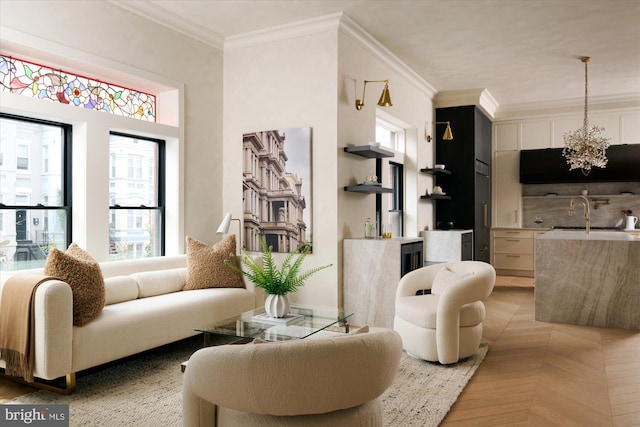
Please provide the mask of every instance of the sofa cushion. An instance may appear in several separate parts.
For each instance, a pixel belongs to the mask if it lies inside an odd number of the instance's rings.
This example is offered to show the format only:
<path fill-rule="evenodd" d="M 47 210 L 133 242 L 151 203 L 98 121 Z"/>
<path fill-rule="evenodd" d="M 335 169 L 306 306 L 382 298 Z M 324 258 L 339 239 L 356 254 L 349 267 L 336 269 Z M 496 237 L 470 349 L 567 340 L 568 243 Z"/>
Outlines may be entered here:
<path fill-rule="evenodd" d="M 59 278 L 71 286 L 73 300 L 73 326 L 83 326 L 96 318 L 102 310 L 105 304 L 105 286 L 99 263 L 73 242 L 65 252 L 61 251 L 56 248 L 51 249 L 45 262 L 44 273 Z"/>
<path fill-rule="evenodd" d="M 138 298 L 138 284 L 135 279 L 129 276 L 115 276 L 117 277 L 106 278 L 104 279 L 105 283 L 105 306 L 108 305 L 136 299 Z"/>
<path fill-rule="evenodd" d="M 441 295 L 444 291 L 449 285 L 472 275 L 473 273 L 469 272 L 465 273 L 456 272 L 450 269 L 449 265 L 445 265 L 436 275 L 434 278 L 431 289 L 431 293 L 435 295 Z"/>
<path fill-rule="evenodd" d="M 138 290 L 138 296 L 142 298 L 175 292 L 182 291 L 186 281 L 186 268 L 178 268 L 176 269 L 162 270 L 134 273 L 129 276 L 137 282 Z"/>
<path fill-rule="evenodd" d="M 235 235 L 228 235 L 220 242 L 212 246 L 210 246 L 188 236 L 186 237 L 187 247 L 187 266 L 186 283 L 183 290 L 190 290 L 221 287 L 245 288 L 245 285 L 241 274 L 233 270 L 224 264 L 224 260 L 228 260 L 240 268 L 240 264 L 239 259 L 230 255 L 235 254 L 236 246 Z"/>

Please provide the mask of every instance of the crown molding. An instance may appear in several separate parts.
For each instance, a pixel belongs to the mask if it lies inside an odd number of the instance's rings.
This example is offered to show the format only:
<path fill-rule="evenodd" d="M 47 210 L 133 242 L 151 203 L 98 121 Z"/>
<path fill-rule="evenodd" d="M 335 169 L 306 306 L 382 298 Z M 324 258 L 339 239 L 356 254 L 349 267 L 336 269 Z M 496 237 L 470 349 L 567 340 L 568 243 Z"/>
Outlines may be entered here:
<path fill-rule="evenodd" d="M 152 4 L 145 0 L 129 0 L 125 1 L 117 0 L 105 0 L 113 5 L 121 8 L 155 22 L 163 26 L 174 30 L 182 34 L 202 42 L 219 50 L 223 50 L 224 44 L 224 38 L 211 30 L 179 17 L 156 4 Z"/>
<path fill-rule="evenodd" d="M 335 13 L 260 30 L 252 31 L 232 36 L 223 37 L 208 29 L 178 17 L 167 10 L 145 0 L 129 0 L 125 2 L 116 0 L 105 0 L 116 6 L 146 18 L 180 33 L 193 38 L 222 51 L 231 50 L 328 31 L 338 30 L 355 40 L 363 47 L 396 72 L 411 82 L 431 98 L 437 93 L 436 89 L 379 42 L 354 21 L 342 12 Z"/>
<path fill-rule="evenodd" d="M 539 102 L 534 103 L 512 104 L 499 106 L 495 118 L 497 120 L 507 120 L 536 117 L 539 116 L 560 115 L 574 113 L 582 113 L 584 110 L 584 97 L 563 100 Z M 598 111 L 636 109 L 640 108 L 640 91 L 639 93 L 594 97 L 589 97 L 589 112 Z"/>
<path fill-rule="evenodd" d="M 296 22 L 244 33 L 226 37 L 224 40 L 224 51 L 233 50 L 281 40 L 291 39 L 308 35 L 329 31 L 334 31 L 338 29 L 343 12 L 339 12 Z"/>
<path fill-rule="evenodd" d="M 434 103 L 434 108 L 443 108 L 468 105 L 476 105 L 486 114 L 493 119 L 497 110 L 500 106 L 488 90 L 489 89 L 482 88 L 477 89 L 446 91 L 440 92 L 435 96 Z"/>
<path fill-rule="evenodd" d="M 438 91 L 423 78 L 401 60 L 353 20 L 342 13 L 339 30 L 357 42 L 386 65 L 416 86 L 432 99 Z"/>

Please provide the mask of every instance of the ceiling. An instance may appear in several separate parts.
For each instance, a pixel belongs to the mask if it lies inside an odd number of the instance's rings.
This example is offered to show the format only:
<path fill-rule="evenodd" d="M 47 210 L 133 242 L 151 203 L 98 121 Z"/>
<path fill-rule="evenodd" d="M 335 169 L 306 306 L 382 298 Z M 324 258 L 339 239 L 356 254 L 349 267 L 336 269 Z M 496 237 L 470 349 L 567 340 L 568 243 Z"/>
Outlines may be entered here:
<path fill-rule="evenodd" d="M 580 105 L 584 96 L 584 66 L 578 58 L 589 55 L 589 103 L 631 101 L 640 106 L 640 0 L 339 0 L 127 0 L 113 3 L 221 48 L 225 38 L 339 12 L 348 16 L 440 92 L 486 88 L 501 108 L 518 108 L 559 105 Z"/>

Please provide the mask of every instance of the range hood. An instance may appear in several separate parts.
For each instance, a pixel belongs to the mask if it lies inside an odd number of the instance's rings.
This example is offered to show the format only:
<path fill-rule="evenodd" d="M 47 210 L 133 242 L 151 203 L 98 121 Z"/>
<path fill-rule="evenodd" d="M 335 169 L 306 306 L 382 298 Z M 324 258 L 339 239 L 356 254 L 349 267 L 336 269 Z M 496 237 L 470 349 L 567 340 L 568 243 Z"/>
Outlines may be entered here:
<path fill-rule="evenodd" d="M 520 155 L 520 183 L 527 184 L 572 183 L 605 182 L 640 182 L 640 144 L 611 145 L 606 151 L 608 162 L 606 168 L 593 168 L 588 176 L 584 176 L 579 169 L 570 170 L 565 158 L 562 154 L 562 148 L 555 148 L 532 150 L 521 150 Z"/>

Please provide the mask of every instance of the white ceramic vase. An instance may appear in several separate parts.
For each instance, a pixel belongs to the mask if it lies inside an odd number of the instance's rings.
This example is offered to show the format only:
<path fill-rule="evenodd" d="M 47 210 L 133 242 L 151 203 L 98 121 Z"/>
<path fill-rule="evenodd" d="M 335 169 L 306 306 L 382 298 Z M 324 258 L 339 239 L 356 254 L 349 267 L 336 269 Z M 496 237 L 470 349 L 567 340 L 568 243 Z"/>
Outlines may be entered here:
<path fill-rule="evenodd" d="M 265 303 L 265 311 L 270 317 L 275 318 L 279 318 L 286 317 L 289 313 L 290 306 L 289 301 L 287 295 L 275 295 L 271 294 L 266 297 Z"/>

